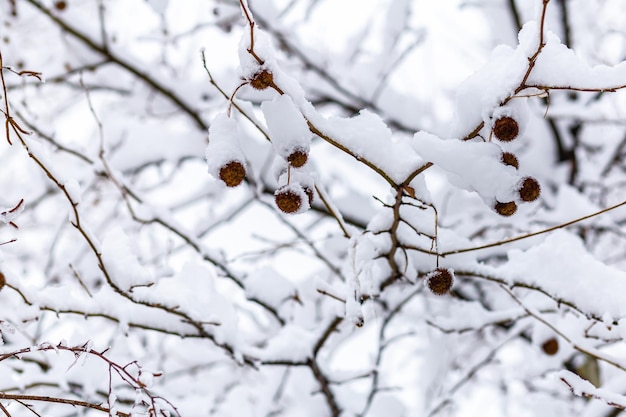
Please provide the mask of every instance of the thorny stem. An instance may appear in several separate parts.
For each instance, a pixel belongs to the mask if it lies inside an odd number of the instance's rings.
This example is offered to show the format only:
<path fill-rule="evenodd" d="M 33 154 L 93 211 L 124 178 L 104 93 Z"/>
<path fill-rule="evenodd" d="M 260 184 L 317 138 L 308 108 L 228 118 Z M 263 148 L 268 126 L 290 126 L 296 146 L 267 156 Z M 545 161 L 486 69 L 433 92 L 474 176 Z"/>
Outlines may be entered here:
<path fill-rule="evenodd" d="M 36 347 L 30 347 L 7 353 L 0 354 L 0 361 L 11 359 L 22 359 L 23 355 L 34 352 L 54 351 L 58 353 L 60 351 L 67 351 L 73 353 L 75 357 L 74 365 L 81 355 L 86 354 L 94 356 L 108 364 L 110 379 L 113 371 L 122 381 L 134 390 L 138 390 L 144 392 L 150 400 L 150 406 L 151 416 L 157 415 L 153 413 L 158 408 L 157 401 L 165 404 L 176 416 L 180 417 L 178 410 L 173 404 L 164 398 L 153 394 L 147 388 L 145 384 L 140 380 L 140 376 L 136 377 L 131 374 L 128 369 L 130 365 L 136 366 L 141 376 L 141 368 L 134 362 L 121 366 L 104 355 L 108 349 L 101 352 L 88 348 L 88 342 L 81 346 L 71 346 L 46 344 L 42 344 Z M 71 399 L 47 396 L 40 396 L 21 394 L 8 394 L 5 392 L 0 392 L 0 399 L 11 400 L 15 401 L 29 408 L 29 410 L 34 411 L 30 407 L 24 404 L 25 401 L 31 402 L 32 401 L 64 404 L 106 412 L 110 414 L 113 406 L 107 398 L 107 403 L 110 407 L 104 407 L 100 405 L 84 401 Z M 122 417 L 126 417 L 132 415 L 124 412 L 117 412 L 115 415 Z M 109 399 L 112 391 L 111 379 L 109 381 Z M 160 376 L 155 373 L 154 376 Z"/>
<path fill-rule="evenodd" d="M 84 401 L 78 400 L 55 397 L 20 394 L 8 394 L 0 392 L 0 399 L 12 401 L 10 400 L 21 402 L 25 401 L 30 402 L 41 402 L 62 404 L 91 409 L 103 412 L 111 415 L 111 409 L 100 405 Z M 132 415 L 130 414 L 118 411 L 114 415 L 121 417 L 129 417 Z M 2 406 L 3 413 L 8 416 L 10 416 L 4 406 Z"/>

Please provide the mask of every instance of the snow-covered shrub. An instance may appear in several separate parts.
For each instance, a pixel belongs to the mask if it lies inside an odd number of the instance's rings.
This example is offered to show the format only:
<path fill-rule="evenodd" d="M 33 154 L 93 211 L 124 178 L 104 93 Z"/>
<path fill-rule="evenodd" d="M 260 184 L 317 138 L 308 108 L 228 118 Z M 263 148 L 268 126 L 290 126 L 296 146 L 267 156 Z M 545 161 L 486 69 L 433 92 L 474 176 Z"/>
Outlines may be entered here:
<path fill-rule="evenodd" d="M 3 165 L 1 210 L 0 315 L 0 410 L 5 416 L 38 415 L 324 416 L 553 415 L 609 416 L 626 405 L 626 305 L 622 299 L 626 288 L 626 7 L 623 0 L 480 0 L 476 1 L 346 0 L 126 0 L 68 1 L 14 0 L 0 2 L 2 21 L 0 99 L 5 130 L 0 155 Z"/>

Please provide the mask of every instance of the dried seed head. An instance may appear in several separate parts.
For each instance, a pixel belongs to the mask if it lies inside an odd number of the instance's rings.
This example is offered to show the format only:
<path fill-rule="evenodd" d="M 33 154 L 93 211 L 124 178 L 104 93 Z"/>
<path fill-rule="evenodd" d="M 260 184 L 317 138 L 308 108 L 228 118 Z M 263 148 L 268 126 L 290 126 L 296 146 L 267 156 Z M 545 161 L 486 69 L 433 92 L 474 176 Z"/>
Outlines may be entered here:
<path fill-rule="evenodd" d="M 503 152 L 501 156 L 501 160 L 503 164 L 508 166 L 512 166 L 516 169 L 519 169 L 519 162 L 517 158 L 513 153 L 507 152 Z"/>
<path fill-rule="evenodd" d="M 265 68 L 259 72 L 255 74 L 249 82 L 250 86 L 257 90 L 263 90 L 272 85 L 273 85 L 273 74 L 267 70 Z"/>
<path fill-rule="evenodd" d="M 296 149 L 287 157 L 287 161 L 288 161 L 290 165 L 296 168 L 302 167 L 307 162 L 308 158 L 308 153 L 301 149 Z"/>
<path fill-rule="evenodd" d="M 436 295 L 444 295 L 448 293 L 452 287 L 454 282 L 454 276 L 452 270 L 445 268 L 438 268 L 428 274 L 426 278 L 426 284 L 431 292 Z"/>
<path fill-rule="evenodd" d="M 531 202 L 535 200 L 539 197 L 541 192 L 541 188 L 539 182 L 535 178 L 531 177 L 525 177 L 522 181 L 519 190 L 519 194 L 522 201 L 527 202 Z"/>
<path fill-rule="evenodd" d="M 1 271 L 0 274 L 0 289 L 1 291 L 6 284 L 6 280 L 5 276 Z"/>
<path fill-rule="evenodd" d="M 222 166 L 219 171 L 219 178 L 229 187 L 235 187 L 241 184 L 245 177 L 246 173 L 244 165 L 239 161 L 234 160 Z"/>
<path fill-rule="evenodd" d="M 300 208 L 303 202 L 301 196 L 287 186 L 279 189 L 275 192 L 275 201 L 278 208 L 282 211 L 286 213 L 291 214 L 296 213 Z"/>
<path fill-rule="evenodd" d="M 542 344 L 541 349 L 548 355 L 555 355 L 558 351 L 559 347 L 558 340 L 554 338 L 550 338 Z"/>
<path fill-rule="evenodd" d="M 514 140 L 518 136 L 519 132 L 519 126 L 516 120 L 508 116 L 503 117 L 495 121 L 493 128 L 493 132 L 496 138 L 504 142 L 508 142 Z"/>
<path fill-rule="evenodd" d="M 67 2 L 65 1 L 59 0 L 54 3 L 54 7 L 58 10 L 61 11 L 65 10 L 67 7 Z"/>
<path fill-rule="evenodd" d="M 494 207 L 495 211 L 499 214 L 506 217 L 511 216 L 517 211 L 517 205 L 516 203 L 512 201 L 513 202 L 508 202 L 504 203 L 500 202 L 496 202 L 495 206 Z"/>

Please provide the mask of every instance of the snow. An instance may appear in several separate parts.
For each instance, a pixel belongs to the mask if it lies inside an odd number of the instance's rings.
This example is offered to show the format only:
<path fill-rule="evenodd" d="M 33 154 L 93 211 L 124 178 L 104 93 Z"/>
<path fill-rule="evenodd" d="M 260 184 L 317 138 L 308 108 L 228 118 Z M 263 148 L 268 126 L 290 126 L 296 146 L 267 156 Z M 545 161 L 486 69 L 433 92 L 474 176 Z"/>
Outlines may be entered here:
<path fill-rule="evenodd" d="M 80 204 L 81 200 L 81 196 L 82 194 L 80 186 L 76 180 L 68 180 L 64 185 L 65 189 L 68 193 L 72 202 L 72 204 L 76 205 Z"/>
<path fill-rule="evenodd" d="M 458 187 L 470 191 L 475 191 L 487 202 L 491 205 L 493 199 L 502 202 L 507 202 L 516 199 L 516 190 L 520 177 L 515 168 L 502 164 L 501 159 L 502 150 L 496 143 L 462 141 L 454 139 L 443 140 L 431 134 L 419 132 L 414 135 L 412 143 L 415 150 L 426 160 L 431 162 L 445 170 L 449 180 Z"/>
<path fill-rule="evenodd" d="M 513 250 L 508 252 L 508 261 L 496 270 L 511 283 L 516 282 L 522 283 L 543 289 L 554 298 L 565 300 L 572 303 L 586 314 L 601 317 L 607 313 L 616 318 L 626 317 L 626 306 L 621 299 L 612 295 L 626 293 L 626 272 L 607 265 L 596 258 L 586 250 L 580 238 L 566 231 L 558 230 L 549 235 L 543 242 L 525 251 Z"/>
<path fill-rule="evenodd" d="M 553 32 L 548 32 L 546 36 L 546 44 L 538 58 L 535 66 L 528 80 L 529 85 L 564 87 L 573 87 L 585 89 L 610 89 L 626 85 L 626 61 L 612 67 L 604 65 L 591 67 L 573 51 L 562 44 L 560 39 Z"/>
<path fill-rule="evenodd" d="M 268 126 L 271 140 L 278 155 L 286 159 L 294 151 L 299 150 L 307 153 L 309 152 L 311 133 L 304 118 L 289 96 L 285 95 L 281 95 L 270 101 L 266 101 L 262 103 L 261 108 Z"/>
<path fill-rule="evenodd" d="M 364 159 L 372 163 L 386 174 L 397 184 L 403 182 L 414 171 L 425 163 L 411 147 L 409 141 L 399 138 L 393 138 L 391 131 L 380 117 L 368 110 L 361 110 L 357 116 L 348 119 L 337 117 L 316 120 L 314 124 L 323 133 L 331 138 L 344 148 L 350 149 L 357 159 Z"/>
<path fill-rule="evenodd" d="M 259 357 L 262 361 L 270 361 L 274 360 L 300 362 L 306 361 L 313 355 L 313 347 L 315 343 L 315 336 L 313 333 L 295 325 L 287 324 L 280 329 L 278 333 L 271 337 L 264 348 L 257 353 Z"/>
<path fill-rule="evenodd" d="M 415 170 L 422 165 L 422 161 L 411 148 L 407 141 L 392 137 L 391 131 L 379 116 L 366 109 L 361 110 L 357 116 L 351 118 L 335 117 L 327 118 L 320 115 L 306 99 L 302 88 L 297 81 L 280 70 L 275 62 L 273 49 L 262 32 L 255 30 L 255 52 L 266 61 L 260 66 L 247 51 L 249 36 L 244 31 L 239 51 L 242 75 L 243 79 L 250 79 L 263 69 L 267 69 L 272 73 L 274 81 L 289 98 L 278 97 L 271 102 L 263 103 L 262 108 L 269 126 L 271 134 L 278 137 L 277 152 L 282 155 L 285 151 L 285 143 L 289 144 L 293 141 L 297 141 L 293 146 L 308 139 L 310 133 L 305 133 L 302 122 L 309 121 L 323 134 L 330 138 L 342 150 L 349 150 L 358 160 L 362 159 L 371 163 L 385 173 L 396 183 L 401 183 Z M 285 110 L 292 118 L 279 113 Z M 296 109 L 304 116 L 302 120 Z"/>
<path fill-rule="evenodd" d="M 345 298 L 345 314 L 347 319 L 356 326 L 361 327 L 364 322 L 363 313 L 361 303 L 361 285 L 359 279 L 361 271 L 357 269 L 357 249 L 359 242 L 358 238 L 351 238 L 349 257 L 353 266 L 353 270 L 351 272 L 351 277 L 348 282 Z"/>
<path fill-rule="evenodd" d="M 456 109 L 450 133 L 450 137 L 463 137 L 471 132 L 481 121 L 489 119 L 494 110 L 508 97 L 515 91 L 521 81 L 528 67 L 528 59 L 534 52 L 538 43 L 538 27 L 535 20 L 525 24 L 519 34 L 519 45 L 515 49 L 505 45 L 500 45 L 494 49 L 488 61 L 484 66 L 469 77 L 458 88 L 456 98 Z"/>
<path fill-rule="evenodd" d="M 240 63 L 239 69 L 241 78 L 245 80 L 250 80 L 258 73 L 265 69 L 274 74 L 278 71 L 278 65 L 274 56 L 274 48 L 272 47 L 270 38 L 264 31 L 260 30 L 255 26 L 254 31 L 254 53 L 264 61 L 261 66 L 253 55 L 248 52 L 250 45 L 250 32 L 249 27 L 247 24 L 242 33 L 238 51 Z"/>
<path fill-rule="evenodd" d="M 602 400 L 607 403 L 622 408 L 626 408 L 626 396 L 618 394 L 614 392 L 600 388 L 596 388 L 593 384 L 574 373 L 568 370 L 563 370 L 556 373 L 555 376 L 569 387 L 570 389 L 575 395 L 589 397 Z"/>
<path fill-rule="evenodd" d="M 279 307 L 283 303 L 296 295 L 296 288 L 291 282 L 281 275 L 274 269 L 270 267 L 264 267 L 252 272 L 245 280 L 246 294 L 249 298 L 257 299 L 275 308 Z"/>
<path fill-rule="evenodd" d="M 220 168 L 230 162 L 237 161 L 244 163 L 245 157 L 239 145 L 241 134 L 242 134 L 235 118 L 229 117 L 224 113 L 220 113 L 212 122 L 209 131 L 209 143 L 206 149 L 206 158 L 208 165 L 209 173 L 216 178 L 219 178 Z"/>
<path fill-rule="evenodd" d="M 121 227 L 114 227 L 106 233 L 102 243 L 101 254 L 104 266 L 109 273 L 111 280 L 123 290 L 131 290 L 133 287 L 150 285 L 153 283 L 153 279 L 149 271 L 140 264 L 131 245 L 131 241 Z"/>

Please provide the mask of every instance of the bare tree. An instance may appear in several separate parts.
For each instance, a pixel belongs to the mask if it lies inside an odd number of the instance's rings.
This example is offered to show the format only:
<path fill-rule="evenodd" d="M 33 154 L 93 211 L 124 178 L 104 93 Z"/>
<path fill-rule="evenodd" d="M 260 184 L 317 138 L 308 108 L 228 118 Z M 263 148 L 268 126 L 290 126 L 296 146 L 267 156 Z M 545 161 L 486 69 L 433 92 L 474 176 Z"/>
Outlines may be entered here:
<path fill-rule="evenodd" d="M 626 8 L 621 0 L 376 1 L 230 0 L 123 0 L 67 1 L 1 0 L 0 78 L 5 141 L 0 153 L 3 165 L 1 294 L 0 412 L 6 416 L 36 415 L 325 416 L 425 416 L 482 414 L 616 416 L 626 407 L 625 303 L 626 283 Z"/>

